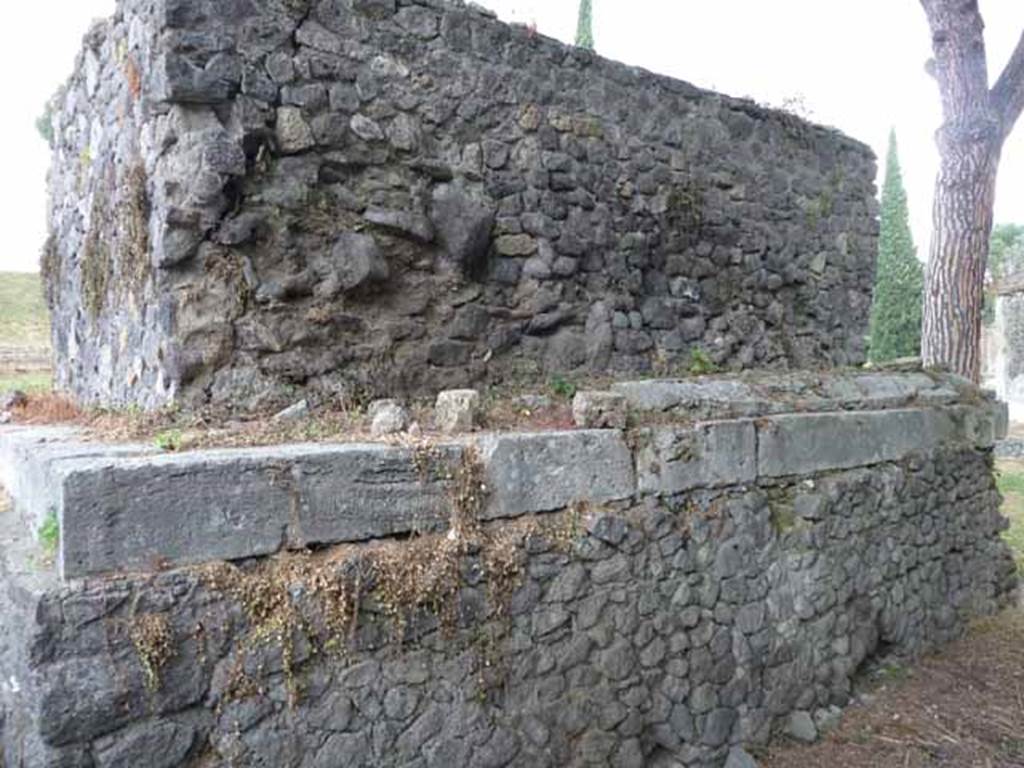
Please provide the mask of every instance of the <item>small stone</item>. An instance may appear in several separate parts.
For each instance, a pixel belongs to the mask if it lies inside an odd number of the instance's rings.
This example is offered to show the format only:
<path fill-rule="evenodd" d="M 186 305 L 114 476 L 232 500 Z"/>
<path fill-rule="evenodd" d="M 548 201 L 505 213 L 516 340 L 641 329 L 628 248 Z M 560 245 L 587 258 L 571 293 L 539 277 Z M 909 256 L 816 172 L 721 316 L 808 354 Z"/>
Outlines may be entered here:
<path fill-rule="evenodd" d="M 495 249 L 500 255 L 507 256 L 529 256 L 536 252 L 537 248 L 537 242 L 529 235 L 522 234 L 518 235 L 504 235 L 497 238 L 495 242 Z"/>
<path fill-rule="evenodd" d="M 308 400 L 302 400 L 278 413 L 273 417 L 273 421 L 278 422 L 288 422 L 300 420 L 308 416 L 310 411 Z"/>
<path fill-rule="evenodd" d="M 426 216 L 414 212 L 388 209 L 376 207 L 369 207 L 363 215 L 366 220 L 378 226 L 409 237 L 424 243 L 429 243 L 434 240 L 435 232 L 432 224 Z"/>
<path fill-rule="evenodd" d="M 842 716 L 842 711 L 838 706 L 833 706 L 816 710 L 814 714 L 814 721 L 819 733 L 824 733 L 835 729 L 840 723 Z"/>
<path fill-rule="evenodd" d="M 733 747 L 730 751 L 724 768 L 758 768 L 757 762 L 743 749 L 739 747 Z"/>
<path fill-rule="evenodd" d="M 703 744 L 712 747 L 718 747 L 727 743 L 738 715 L 735 710 L 727 708 L 720 708 L 712 711 L 707 717 L 704 724 L 701 740 Z"/>
<path fill-rule="evenodd" d="M 364 233 L 346 232 L 339 237 L 331 252 L 330 262 L 324 267 L 325 277 L 318 290 L 321 295 L 332 297 L 341 292 L 349 292 L 373 283 L 386 281 L 390 275 L 390 270 L 381 250 L 372 236 Z"/>
<path fill-rule="evenodd" d="M 612 546 L 618 546 L 626 537 L 629 530 L 627 522 L 621 517 L 610 515 L 601 515 L 588 521 L 588 530 L 592 536 Z"/>
<path fill-rule="evenodd" d="M 583 391 L 577 393 L 573 401 L 573 415 L 575 424 L 580 428 L 589 429 L 607 428 L 612 429 L 625 429 L 627 425 L 627 402 L 624 396 L 613 392 L 593 391 Z"/>
<path fill-rule="evenodd" d="M 437 398 L 435 409 L 435 416 L 438 428 L 442 431 L 449 434 L 472 431 L 477 424 L 480 401 L 479 393 L 475 390 L 448 390 L 440 393 Z"/>
<path fill-rule="evenodd" d="M 315 144 L 315 139 L 311 127 L 305 120 L 300 109 L 293 107 L 282 107 L 277 110 L 276 133 L 280 151 L 287 154 L 300 152 L 312 148 Z"/>
<path fill-rule="evenodd" d="M 542 120 L 542 114 L 540 110 L 536 105 L 528 104 L 521 108 L 519 120 L 519 124 L 523 131 L 528 132 L 536 131 L 540 127 Z"/>
<path fill-rule="evenodd" d="M 385 133 L 379 124 L 373 120 L 357 113 L 351 118 L 350 125 L 353 132 L 360 138 L 366 141 L 383 141 L 385 137 Z"/>
<path fill-rule="evenodd" d="M 403 432 L 409 424 L 410 418 L 408 411 L 394 400 L 379 400 L 373 402 L 368 409 L 372 421 L 371 428 L 371 434 L 376 437 L 391 435 Z"/>
<path fill-rule="evenodd" d="M 787 735 L 803 743 L 812 743 L 818 739 L 818 730 L 810 714 L 805 711 L 796 711 L 790 715 L 786 725 L 785 731 Z"/>

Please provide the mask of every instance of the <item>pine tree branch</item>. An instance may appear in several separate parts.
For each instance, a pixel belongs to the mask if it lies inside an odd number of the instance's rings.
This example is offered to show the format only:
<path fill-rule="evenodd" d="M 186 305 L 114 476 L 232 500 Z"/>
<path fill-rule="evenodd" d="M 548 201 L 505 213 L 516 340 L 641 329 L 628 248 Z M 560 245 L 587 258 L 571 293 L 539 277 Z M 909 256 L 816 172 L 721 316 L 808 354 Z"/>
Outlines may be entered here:
<path fill-rule="evenodd" d="M 1024 108 L 1024 31 L 1009 61 L 992 90 L 991 95 L 994 107 L 999 116 L 1004 139 L 1009 135 Z"/>

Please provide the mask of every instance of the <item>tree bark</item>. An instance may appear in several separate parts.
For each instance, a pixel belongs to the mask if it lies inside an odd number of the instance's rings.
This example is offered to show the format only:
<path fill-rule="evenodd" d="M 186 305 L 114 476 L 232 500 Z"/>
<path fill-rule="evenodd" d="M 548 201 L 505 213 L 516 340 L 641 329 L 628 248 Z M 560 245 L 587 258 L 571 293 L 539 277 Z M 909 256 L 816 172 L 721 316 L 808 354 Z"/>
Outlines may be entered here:
<path fill-rule="evenodd" d="M 990 91 L 984 36 L 984 25 L 976 0 L 921 0 L 931 28 L 934 58 L 927 66 L 939 84 L 944 121 L 936 136 L 942 160 L 935 188 L 932 236 L 927 270 L 921 356 L 926 366 L 948 369 L 976 382 L 980 380 L 980 355 L 984 281 L 992 229 L 996 182 L 1002 146 L 1024 106 L 1024 35 L 997 84 Z"/>

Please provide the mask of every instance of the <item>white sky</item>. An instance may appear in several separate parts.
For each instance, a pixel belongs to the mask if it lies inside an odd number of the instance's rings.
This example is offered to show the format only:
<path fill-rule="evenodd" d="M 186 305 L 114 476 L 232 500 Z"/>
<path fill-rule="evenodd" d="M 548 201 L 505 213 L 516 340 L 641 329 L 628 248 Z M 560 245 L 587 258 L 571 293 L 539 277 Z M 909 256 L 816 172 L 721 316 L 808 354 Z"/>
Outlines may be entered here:
<path fill-rule="evenodd" d="M 888 129 L 896 126 L 919 256 L 927 252 L 932 188 L 937 161 L 932 135 L 940 122 L 937 90 L 922 66 L 930 54 L 928 29 L 918 0 L 593 0 L 595 41 L 600 54 L 727 93 L 775 105 L 799 97 L 815 119 L 871 144 L 883 161 Z M 0 122 L 0 145 L 5 149 L 0 191 L 6 246 L 0 250 L 0 270 L 34 270 L 45 231 L 45 176 L 50 156 L 33 125 L 46 99 L 68 75 L 90 19 L 110 14 L 115 0 L 36 0 L 30 3 L 13 3 L 5 9 L 7 30 L 15 30 L 0 47 L 0 79 L 9 115 Z M 577 0 L 481 0 L 508 21 L 534 22 L 541 32 L 571 42 L 575 32 Z M 986 20 L 991 77 L 995 79 L 1024 27 L 1024 3 L 1019 0 L 980 0 Z M 1024 118 L 1003 152 L 996 220 L 1024 223 Z"/>

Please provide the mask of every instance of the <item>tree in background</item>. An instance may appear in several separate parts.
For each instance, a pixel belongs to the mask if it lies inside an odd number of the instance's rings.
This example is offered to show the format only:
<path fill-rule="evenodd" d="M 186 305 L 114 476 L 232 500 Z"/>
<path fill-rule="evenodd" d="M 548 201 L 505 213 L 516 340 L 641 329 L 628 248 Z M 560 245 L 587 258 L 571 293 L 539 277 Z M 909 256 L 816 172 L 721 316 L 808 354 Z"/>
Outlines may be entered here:
<path fill-rule="evenodd" d="M 576 37 L 576 45 L 589 50 L 594 50 L 594 40 L 592 26 L 592 0 L 581 0 L 580 4 L 577 30 Z"/>
<path fill-rule="evenodd" d="M 1024 107 L 1024 33 L 997 82 L 990 87 L 983 21 L 977 0 L 920 0 L 929 22 L 934 57 L 926 67 L 938 83 L 942 103 L 943 123 L 936 135 L 940 156 L 940 168 L 935 187 L 932 236 L 927 272 L 921 355 L 926 366 L 946 368 L 976 382 L 980 380 L 983 305 L 998 168 L 1002 149 Z"/>
<path fill-rule="evenodd" d="M 874 362 L 917 356 L 920 352 L 924 282 L 923 268 L 917 257 L 909 223 L 908 203 L 899 162 L 895 132 L 891 132 L 881 204 L 881 226 L 876 281 L 870 328 L 869 358 Z"/>
<path fill-rule="evenodd" d="M 989 270 L 993 280 L 997 281 L 1003 277 L 1024 273 L 1024 225 L 1016 224 L 1001 224 L 995 226 L 992 233 L 989 264 Z"/>
<path fill-rule="evenodd" d="M 995 309 L 998 283 L 1004 278 L 1024 274 L 1024 225 L 1014 224 L 1001 224 L 994 227 L 991 239 L 986 285 L 983 321 L 984 325 L 992 325 L 995 320 Z"/>

